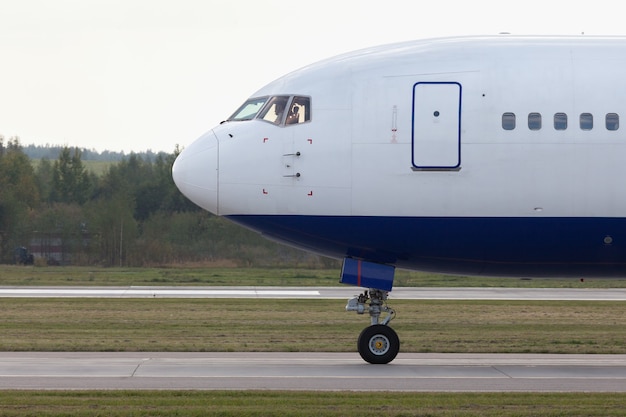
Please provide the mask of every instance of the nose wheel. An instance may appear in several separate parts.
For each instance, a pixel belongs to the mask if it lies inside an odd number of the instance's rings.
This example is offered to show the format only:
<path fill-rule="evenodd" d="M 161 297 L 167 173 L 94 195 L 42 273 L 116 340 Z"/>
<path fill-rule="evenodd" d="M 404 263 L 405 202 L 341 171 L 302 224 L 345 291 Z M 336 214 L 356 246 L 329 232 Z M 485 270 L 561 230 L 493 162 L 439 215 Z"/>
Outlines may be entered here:
<path fill-rule="evenodd" d="M 398 335 L 392 328 L 386 325 L 378 324 L 366 328 L 362 331 L 358 339 L 357 345 L 360 356 L 367 362 L 374 364 L 386 364 L 392 361 L 398 353 L 400 344 Z"/>
<path fill-rule="evenodd" d="M 375 289 L 370 289 L 357 297 L 350 300 L 346 306 L 346 311 L 355 311 L 359 314 L 364 314 L 367 310 L 371 318 L 372 325 L 364 329 L 359 336 L 357 344 L 358 351 L 361 357 L 366 361 L 373 364 L 386 364 L 392 361 L 398 355 L 400 343 L 398 335 L 388 324 L 395 316 L 395 311 L 386 305 L 387 292 Z M 381 315 L 386 312 L 386 316 L 381 321 Z"/>

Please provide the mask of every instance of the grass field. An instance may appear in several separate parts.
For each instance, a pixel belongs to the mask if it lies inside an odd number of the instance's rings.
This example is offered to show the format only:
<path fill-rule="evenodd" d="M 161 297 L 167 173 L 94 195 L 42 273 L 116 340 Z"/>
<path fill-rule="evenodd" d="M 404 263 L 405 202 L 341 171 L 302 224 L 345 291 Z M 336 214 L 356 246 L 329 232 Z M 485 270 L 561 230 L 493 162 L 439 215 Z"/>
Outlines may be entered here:
<path fill-rule="evenodd" d="M 208 266 L 190 267 L 175 266 L 158 268 L 112 268 L 90 267 L 48 267 L 5 265 L 0 265 L 0 285 L 49 285 L 53 286 L 76 285 L 99 286 L 155 285 L 242 286 L 338 286 L 340 269 L 254 268 L 212 267 Z M 394 286 L 423 287 L 519 287 L 530 288 L 534 287 L 551 288 L 626 288 L 626 279 L 585 279 L 583 283 L 579 278 L 561 279 L 532 279 L 457 276 L 398 270 L 394 282 Z"/>
<path fill-rule="evenodd" d="M 3 299 L 0 311 L 0 350 L 13 351 L 277 351 L 356 352 L 356 339 L 361 330 L 369 324 L 369 318 L 344 311 L 345 302 L 341 300 L 188 299 Z M 392 323 L 401 338 L 402 352 L 451 352 L 494 353 L 499 352 L 546 353 L 626 353 L 626 302 L 518 301 L 502 301 L 397 300 L 392 303 L 399 315 Z"/>
<path fill-rule="evenodd" d="M 291 416 L 314 417 L 337 416 L 347 417 L 392 416 L 478 416 L 482 417 L 503 416 L 540 416 L 544 417 L 561 416 L 625 416 L 623 394 L 613 394 L 555 393 L 551 394 L 517 393 L 482 394 L 474 393 L 393 393 L 317 392 L 277 392 L 255 391 L 250 392 L 146 391 L 114 391 L 100 392 L 88 391 L 56 392 L 0 391 L 0 415 L 5 416 L 108 416 L 112 417 L 139 416 L 236 416 L 240 417 L 273 416 Z"/>

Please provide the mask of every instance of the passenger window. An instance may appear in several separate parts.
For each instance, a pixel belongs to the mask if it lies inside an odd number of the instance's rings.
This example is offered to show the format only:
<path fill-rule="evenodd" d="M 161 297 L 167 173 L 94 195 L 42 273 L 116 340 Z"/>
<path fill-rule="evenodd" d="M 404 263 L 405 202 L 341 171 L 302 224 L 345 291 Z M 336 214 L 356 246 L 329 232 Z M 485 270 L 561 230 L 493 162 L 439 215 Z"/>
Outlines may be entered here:
<path fill-rule="evenodd" d="M 606 129 L 612 131 L 618 130 L 619 126 L 619 115 L 615 113 L 608 113 L 605 120 L 606 124 Z"/>
<path fill-rule="evenodd" d="M 589 113 L 582 113 L 580 116 L 580 128 L 583 130 L 591 130 L 593 127 L 593 115 Z"/>
<path fill-rule="evenodd" d="M 567 114 L 563 113 L 555 113 L 554 118 L 554 128 L 557 130 L 566 130 L 567 128 L 567 124 L 568 120 L 567 118 Z"/>
<path fill-rule="evenodd" d="M 502 116 L 502 128 L 505 130 L 511 130 L 515 129 L 516 125 L 516 117 L 514 113 L 510 112 L 504 112 Z"/>
<path fill-rule="evenodd" d="M 542 125 L 541 113 L 529 113 L 528 118 L 528 126 L 530 130 L 537 130 L 541 129 Z"/>

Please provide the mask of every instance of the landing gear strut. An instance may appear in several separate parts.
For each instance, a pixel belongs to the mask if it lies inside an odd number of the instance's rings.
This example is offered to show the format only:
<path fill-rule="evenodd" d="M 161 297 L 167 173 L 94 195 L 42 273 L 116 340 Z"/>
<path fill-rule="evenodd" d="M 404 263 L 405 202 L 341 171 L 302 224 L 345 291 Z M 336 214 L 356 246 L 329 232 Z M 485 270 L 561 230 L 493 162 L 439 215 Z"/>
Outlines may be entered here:
<path fill-rule="evenodd" d="M 359 314 L 363 314 L 367 311 L 371 318 L 371 325 L 363 330 L 359 336 L 357 345 L 360 356 L 366 361 L 373 364 L 386 364 L 392 361 L 398 355 L 400 342 L 397 334 L 388 324 L 395 316 L 395 311 L 387 306 L 386 303 L 388 292 L 376 289 L 365 290 L 361 295 L 348 301 L 346 308 L 347 311 L 355 311 Z M 385 317 L 381 319 L 382 313 L 386 313 Z"/>

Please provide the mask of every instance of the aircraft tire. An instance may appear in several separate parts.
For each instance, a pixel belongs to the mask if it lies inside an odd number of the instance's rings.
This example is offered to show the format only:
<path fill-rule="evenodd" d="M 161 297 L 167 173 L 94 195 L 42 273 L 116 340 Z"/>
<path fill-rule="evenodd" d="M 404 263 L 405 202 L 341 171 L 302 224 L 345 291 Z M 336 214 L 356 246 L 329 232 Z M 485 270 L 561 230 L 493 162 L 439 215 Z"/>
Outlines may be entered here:
<path fill-rule="evenodd" d="M 367 327 L 363 330 L 358 339 L 357 345 L 360 356 L 367 362 L 374 364 L 386 364 L 392 361 L 397 355 L 399 351 L 400 342 L 397 334 L 390 326 L 378 324 Z"/>

